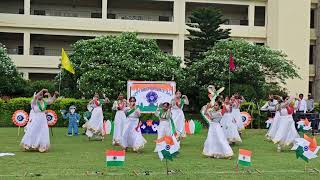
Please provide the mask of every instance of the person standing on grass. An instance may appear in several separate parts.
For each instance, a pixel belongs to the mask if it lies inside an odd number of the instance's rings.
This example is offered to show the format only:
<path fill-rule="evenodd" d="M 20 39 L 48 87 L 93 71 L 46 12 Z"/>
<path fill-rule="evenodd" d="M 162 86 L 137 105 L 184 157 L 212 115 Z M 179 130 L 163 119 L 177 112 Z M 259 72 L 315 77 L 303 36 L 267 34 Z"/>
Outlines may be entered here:
<path fill-rule="evenodd" d="M 172 114 L 172 118 L 174 122 L 178 139 L 180 139 L 186 137 L 185 128 L 185 116 L 183 110 L 184 105 L 189 105 L 189 101 L 187 96 L 186 95 L 182 95 L 180 91 L 178 89 L 175 94 L 175 98 L 173 99 L 171 103 L 172 107 L 171 110 Z"/>
<path fill-rule="evenodd" d="M 115 145 L 119 145 L 122 143 L 120 143 L 123 133 L 124 133 L 123 130 L 127 122 L 126 116 L 124 110 L 127 106 L 127 102 L 122 93 L 120 93 L 117 100 L 113 103 L 112 111 L 113 110 L 117 111 L 114 119 L 114 127 L 112 144 Z"/>
<path fill-rule="evenodd" d="M 66 135 L 71 136 L 72 136 L 74 132 L 74 136 L 78 136 L 78 127 L 80 119 L 80 115 L 79 114 L 75 112 L 76 108 L 77 107 L 73 105 L 69 107 L 69 112 L 66 114 L 63 113 L 65 112 L 61 112 L 61 113 L 63 117 L 63 119 L 67 119 L 69 120 L 68 129 L 68 134 Z"/>
<path fill-rule="evenodd" d="M 103 93 L 103 98 L 105 99 L 99 99 L 99 94 L 97 93 L 96 92 L 93 98 L 89 103 L 93 109 L 91 113 L 91 116 L 86 126 L 87 130 L 86 131 L 86 135 L 88 136 L 89 140 L 92 138 L 94 138 L 98 140 L 103 140 L 105 132 L 104 133 L 103 126 L 103 114 L 102 105 L 108 103 L 109 103 L 109 99 Z"/>
<path fill-rule="evenodd" d="M 136 105 L 136 98 L 134 97 L 130 97 L 129 100 L 129 107 L 125 108 L 125 113 L 127 117 L 128 125 L 124 130 L 124 134 L 121 141 L 121 145 L 123 149 L 127 150 L 127 149 L 132 147 L 133 151 L 137 152 L 143 149 L 146 142 L 147 142 L 143 136 L 142 135 L 140 128 L 141 123 L 140 123 L 139 119 L 140 115 L 141 115 L 140 110 Z"/>
<path fill-rule="evenodd" d="M 245 100 L 242 95 L 241 97 L 239 94 L 236 94 L 231 97 L 232 113 L 232 115 L 234 119 L 236 122 L 239 133 L 241 134 L 241 130 L 242 132 L 245 128 L 243 123 L 242 118 L 240 111 L 240 107 L 241 103 L 243 103 Z"/>
<path fill-rule="evenodd" d="M 237 142 L 242 142 L 241 138 L 239 134 L 236 122 L 232 114 L 232 105 L 228 96 L 226 96 L 225 99 L 222 110 L 222 114 L 223 114 L 221 121 L 221 125 L 227 139 L 230 144 L 234 144 Z"/>
<path fill-rule="evenodd" d="M 222 119 L 221 106 L 221 102 L 216 101 L 213 106 L 209 102 L 206 106 L 205 105 L 201 111 L 202 116 L 206 118 L 209 123 L 209 128 L 207 138 L 204 144 L 203 155 L 208 156 L 206 157 L 221 158 L 226 158 L 231 159 L 233 155 L 233 152 L 221 127 L 220 123 L 221 117 Z"/>
<path fill-rule="evenodd" d="M 52 104 L 57 98 L 59 94 L 57 91 L 53 94 L 55 95 L 51 97 L 51 95 L 49 94 L 47 89 L 42 89 L 41 91 L 36 94 L 33 98 L 31 102 L 31 108 L 33 111 L 32 117 L 32 121 L 28 126 L 27 130 L 21 141 L 21 145 L 26 151 L 31 150 L 39 151 L 40 152 L 44 152 L 48 151 L 50 146 L 49 129 L 48 127 L 46 113 L 45 113 L 47 106 L 48 105 Z M 43 100 L 44 96 L 48 96 L 49 98 L 47 100 Z"/>
<path fill-rule="evenodd" d="M 280 109 L 276 109 L 280 112 L 279 122 L 278 127 L 272 140 L 275 144 L 278 144 L 277 149 L 278 152 L 282 152 L 280 151 L 286 146 L 293 144 L 295 139 L 300 137 L 295 127 L 295 123 L 292 116 L 294 109 L 293 105 L 291 105 L 294 99 L 293 97 L 289 98 L 289 97 L 284 96 L 282 101 L 278 107 Z"/>

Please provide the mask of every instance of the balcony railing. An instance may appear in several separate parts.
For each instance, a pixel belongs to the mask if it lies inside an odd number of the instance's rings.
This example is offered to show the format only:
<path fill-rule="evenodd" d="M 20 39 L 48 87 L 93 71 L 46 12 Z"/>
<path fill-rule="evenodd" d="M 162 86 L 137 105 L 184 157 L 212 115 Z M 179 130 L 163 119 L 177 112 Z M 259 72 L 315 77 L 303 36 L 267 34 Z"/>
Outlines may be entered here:
<path fill-rule="evenodd" d="M 34 47 L 30 49 L 30 55 L 49 56 L 61 56 L 61 49 L 51 49 L 43 47 Z M 65 52 L 68 54 L 71 54 L 73 51 L 69 49 L 70 50 L 66 49 L 65 48 Z"/>

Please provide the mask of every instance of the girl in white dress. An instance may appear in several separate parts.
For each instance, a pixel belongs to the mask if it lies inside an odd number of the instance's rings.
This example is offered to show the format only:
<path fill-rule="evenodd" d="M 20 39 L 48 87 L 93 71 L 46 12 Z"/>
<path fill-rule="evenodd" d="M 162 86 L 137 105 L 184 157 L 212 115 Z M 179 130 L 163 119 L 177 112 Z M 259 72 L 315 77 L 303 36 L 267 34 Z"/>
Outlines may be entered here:
<path fill-rule="evenodd" d="M 186 95 L 182 95 L 180 91 L 178 89 L 175 94 L 175 98 L 173 99 L 171 103 L 172 107 L 171 110 L 172 114 L 172 118 L 174 122 L 177 135 L 178 139 L 186 137 L 185 128 L 185 118 L 183 110 L 184 105 L 189 105 L 189 103 L 188 99 Z"/>
<path fill-rule="evenodd" d="M 122 136 L 124 132 L 123 131 L 124 127 L 127 122 L 126 116 L 124 110 L 127 106 L 127 102 L 125 98 L 124 100 L 124 96 L 121 92 L 118 97 L 118 100 L 113 103 L 112 111 L 113 110 L 117 111 L 114 119 L 114 127 L 112 144 L 115 145 L 120 145 L 121 143 Z"/>
<path fill-rule="evenodd" d="M 140 110 L 136 105 L 136 101 L 135 97 L 130 97 L 129 102 L 130 103 L 129 107 L 125 108 L 125 112 L 127 117 L 127 120 L 129 124 L 127 128 L 124 129 L 124 134 L 122 138 L 121 143 L 122 148 L 126 150 L 131 147 L 135 153 L 144 148 L 145 143 L 147 142 L 144 138 L 141 133 L 140 126 L 141 125 L 139 120 L 140 114 L 141 116 Z"/>
<path fill-rule="evenodd" d="M 26 150 L 35 150 L 40 152 L 44 152 L 48 151 L 50 146 L 49 129 L 48 127 L 46 113 L 45 113 L 47 105 L 49 105 L 53 103 L 56 99 L 59 94 L 58 92 L 55 92 L 53 97 L 50 96 L 47 89 L 43 89 L 33 97 L 33 99 L 31 103 L 32 114 L 32 118 L 30 124 L 29 124 L 26 132 L 22 139 L 21 143 L 22 147 Z M 49 98 L 50 99 L 44 101 L 43 96 L 48 94 Z"/>
<path fill-rule="evenodd" d="M 99 99 L 99 94 L 97 93 L 95 93 L 95 95 L 91 101 L 89 103 L 91 107 L 93 107 L 92 113 L 90 118 L 86 125 L 87 131 L 86 129 L 86 134 L 88 137 L 90 141 L 92 137 L 98 140 L 102 140 L 104 138 L 103 121 L 103 114 L 102 105 L 106 103 L 109 103 L 109 99 L 103 94 L 104 99 Z"/>
<path fill-rule="evenodd" d="M 271 111 L 275 111 L 275 117 L 274 115 L 272 123 L 271 125 L 266 135 L 266 136 L 268 140 L 272 140 L 275 136 L 275 134 L 279 126 L 280 118 L 280 111 L 275 110 L 278 109 L 280 109 L 280 104 L 276 104 L 275 108 L 274 106 L 272 106 L 268 107 L 268 110 Z M 276 98 L 277 102 L 280 102 L 281 101 L 281 97 L 279 96 L 273 96 Z"/>
<path fill-rule="evenodd" d="M 221 121 L 221 125 L 223 129 L 225 135 L 227 139 L 230 144 L 232 143 L 233 144 L 237 142 L 242 142 L 241 138 L 239 134 L 236 122 L 232 114 L 232 105 L 230 104 L 229 97 L 226 97 L 225 100 L 222 110 L 222 114 L 223 114 Z"/>
<path fill-rule="evenodd" d="M 294 107 L 289 104 L 295 99 L 293 98 L 284 97 L 283 99 L 285 99 L 284 102 L 281 102 L 278 110 L 276 111 L 280 111 L 279 123 L 273 139 L 271 140 L 276 144 L 278 144 L 277 149 L 278 152 L 281 152 L 281 148 L 282 149 L 286 146 L 293 144 L 295 139 L 300 137 L 295 127 L 295 123 L 293 119 L 292 115 L 294 111 Z"/>
<path fill-rule="evenodd" d="M 227 158 L 231 159 L 232 155 L 233 157 L 233 152 L 227 140 L 221 127 L 220 123 L 219 123 L 222 117 L 221 111 L 220 109 L 221 103 L 217 102 L 216 101 L 213 107 L 209 102 L 206 107 L 205 105 L 205 110 L 201 111 L 203 117 L 205 117 L 209 123 L 209 128 L 207 138 L 204 144 L 203 154 L 206 156 L 210 157 L 219 158 Z"/>
<path fill-rule="evenodd" d="M 242 117 L 240 111 L 240 105 L 244 100 L 244 98 L 239 96 L 237 93 L 236 95 L 235 95 L 231 97 L 232 111 L 232 115 L 234 119 L 236 122 L 237 128 L 239 132 L 243 131 L 245 129 L 244 125 L 242 121 Z"/>

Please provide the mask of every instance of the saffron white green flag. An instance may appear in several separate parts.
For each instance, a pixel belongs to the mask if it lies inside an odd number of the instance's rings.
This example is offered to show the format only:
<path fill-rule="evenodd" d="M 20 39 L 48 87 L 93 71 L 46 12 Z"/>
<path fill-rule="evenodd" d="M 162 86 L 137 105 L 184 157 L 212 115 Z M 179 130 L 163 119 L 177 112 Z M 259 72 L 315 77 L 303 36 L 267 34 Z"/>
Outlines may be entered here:
<path fill-rule="evenodd" d="M 252 152 L 248 150 L 243 149 L 239 149 L 238 164 L 240 165 L 247 166 L 251 166 L 251 158 Z"/>
<path fill-rule="evenodd" d="M 304 135 L 304 138 L 299 138 L 295 139 L 295 143 L 291 150 L 295 150 L 296 152 L 296 158 L 299 159 L 299 158 L 307 162 L 311 159 L 318 157 L 317 154 L 317 153 L 319 150 L 319 146 L 317 146 L 317 143 L 315 137 L 313 138 L 311 138 L 306 135 Z"/>
<path fill-rule="evenodd" d="M 123 150 L 118 151 L 114 150 L 107 150 L 106 153 L 106 166 L 122 166 L 124 165 L 125 157 L 125 151 Z"/>

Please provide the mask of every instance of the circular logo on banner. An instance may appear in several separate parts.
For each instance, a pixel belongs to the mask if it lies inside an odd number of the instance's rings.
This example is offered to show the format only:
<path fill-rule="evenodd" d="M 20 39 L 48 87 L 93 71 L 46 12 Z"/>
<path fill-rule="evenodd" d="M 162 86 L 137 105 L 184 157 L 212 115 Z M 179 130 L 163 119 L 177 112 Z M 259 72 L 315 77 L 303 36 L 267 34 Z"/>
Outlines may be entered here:
<path fill-rule="evenodd" d="M 48 126 L 53 126 L 57 123 L 58 119 L 57 114 L 56 115 L 55 111 L 51 110 L 46 110 L 46 115 Z"/>
<path fill-rule="evenodd" d="M 146 96 L 148 102 L 152 104 L 157 102 L 158 98 L 158 96 L 156 92 L 152 91 L 151 91 L 147 93 Z"/>
<path fill-rule="evenodd" d="M 252 121 L 252 117 L 249 113 L 245 112 L 241 112 L 241 115 L 242 121 L 245 127 L 247 127 Z"/>
<path fill-rule="evenodd" d="M 27 123 L 29 119 L 28 113 L 22 110 L 19 110 L 15 111 L 12 117 L 12 122 L 17 126 L 25 126 Z"/>

